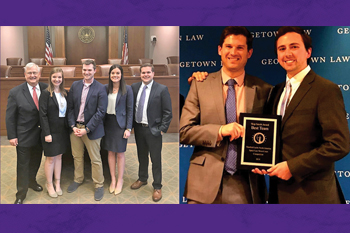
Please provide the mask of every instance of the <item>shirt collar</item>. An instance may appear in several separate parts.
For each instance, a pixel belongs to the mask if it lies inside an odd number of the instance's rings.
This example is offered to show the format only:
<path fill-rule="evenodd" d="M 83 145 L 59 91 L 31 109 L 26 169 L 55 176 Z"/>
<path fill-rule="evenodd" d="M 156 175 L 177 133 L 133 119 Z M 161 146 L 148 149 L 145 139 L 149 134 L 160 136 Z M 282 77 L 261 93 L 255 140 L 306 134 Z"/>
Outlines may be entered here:
<path fill-rule="evenodd" d="M 32 86 L 27 83 L 28 89 L 33 90 L 33 86 Z M 40 90 L 40 88 L 39 83 L 35 86 L 36 90 Z"/>
<path fill-rule="evenodd" d="M 142 81 L 141 83 L 142 83 L 141 87 L 144 88 L 142 87 L 147 86 L 148 89 L 152 89 L 151 88 L 153 84 L 153 80 L 154 81 L 153 79 L 149 84 L 145 85 Z"/>
<path fill-rule="evenodd" d="M 87 87 L 88 87 L 94 82 L 94 78 L 93 76 L 92 81 L 91 83 L 86 83 L 84 78 L 83 80 L 83 85 Z"/>
<path fill-rule="evenodd" d="M 301 71 L 291 78 L 290 79 L 288 77 L 286 74 L 286 82 L 289 79 L 290 81 L 291 83 L 291 85 L 298 83 L 301 83 L 305 77 L 309 72 L 311 69 L 311 68 L 309 65 Z"/>
<path fill-rule="evenodd" d="M 235 80 L 238 86 L 242 86 L 244 83 L 245 72 L 244 70 L 242 74 L 235 77 L 231 77 L 222 70 L 224 69 L 221 69 L 222 79 L 223 84 L 225 85 L 228 80 L 232 78 Z"/>

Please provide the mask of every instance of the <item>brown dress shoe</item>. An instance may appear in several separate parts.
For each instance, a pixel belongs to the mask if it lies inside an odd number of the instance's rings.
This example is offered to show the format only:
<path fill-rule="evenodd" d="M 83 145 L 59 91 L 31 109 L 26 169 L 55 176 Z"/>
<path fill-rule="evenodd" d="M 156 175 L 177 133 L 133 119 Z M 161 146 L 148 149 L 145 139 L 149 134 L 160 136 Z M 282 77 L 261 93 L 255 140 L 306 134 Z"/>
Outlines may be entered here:
<path fill-rule="evenodd" d="M 154 189 L 154 191 L 152 197 L 153 201 L 156 202 L 160 201 L 162 197 L 162 194 L 161 189 Z"/>
<path fill-rule="evenodd" d="M 132 184 L 130 188 L 133 189 L 139 189 L 141 186 L 146 185 L 147 185 L 147 182 L 143 182 L 139 180 L 138 180 Z"/>

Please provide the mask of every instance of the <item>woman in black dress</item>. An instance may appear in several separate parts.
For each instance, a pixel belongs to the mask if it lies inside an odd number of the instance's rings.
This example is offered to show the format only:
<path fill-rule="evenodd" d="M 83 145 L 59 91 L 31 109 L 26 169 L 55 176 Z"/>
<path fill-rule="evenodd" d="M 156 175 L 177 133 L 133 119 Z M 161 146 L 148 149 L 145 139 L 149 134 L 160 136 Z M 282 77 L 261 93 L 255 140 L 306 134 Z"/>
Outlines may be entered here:
<path fill-rule="evenodd" d="M 57 197 L 58 195 L 62 195 L 62 190 L 60 186 L 60 182 L 62 161 L 62 155 L 66 150 L 69 145 L 69 133 L 66 120 L 67 100 L 66 102 L 67 92 L 64 88 L 64 76 L 61 68 L 53 68 L 50 75 L 48 88 L 41 93 L 39 101 L 39 110 L 42 133 L 41 137 L 44 151 L 46 158 L 44 167 L 47 181 L 46 186 L 48 193 L 50 197 Z M 55 188 L 53 185 L 53 174 L 55 178 Z"/>
<path fill-rule="evenodd" d="M 116 195 L 121 193 L 123 185 L 123 177 L 125 166 L 125 154 L 127 142 L 127 139 L 130 135 L 133 117 L 133 93 L 131 87 L 125 83 L 122 66 L 118 65 L 112 65 L 109 71 L 109 83 L 106 87 L 108 95 L 108 105 L 104 123 L 105 127 L 105 134 L 102 147 L 108 151 L 108 160 L 111 177 L 111 183 L 108 191 Z M 118 175 L 118 179 L 116 183 L 116 158 L 117 156 Z"/>

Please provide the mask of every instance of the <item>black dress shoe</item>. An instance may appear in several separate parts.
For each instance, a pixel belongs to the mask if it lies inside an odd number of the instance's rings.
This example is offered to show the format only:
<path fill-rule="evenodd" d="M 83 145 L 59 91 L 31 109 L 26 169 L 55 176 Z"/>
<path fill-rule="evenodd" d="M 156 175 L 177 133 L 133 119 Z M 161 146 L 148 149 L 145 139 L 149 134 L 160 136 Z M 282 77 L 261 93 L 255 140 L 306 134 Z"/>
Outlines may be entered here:
<path fill-rule="evenodd" d="M 39 192 L 43 191 L 43 187 L 37 183 L 35 183 L 30 185 L 29 184 L 29 188 L 33 189 L 34 191 Z"/>
<path fill-rule="evenodd" d="M 14 203 L 15 204 L 23 204 L 23 199 L 17 198 Z"/>

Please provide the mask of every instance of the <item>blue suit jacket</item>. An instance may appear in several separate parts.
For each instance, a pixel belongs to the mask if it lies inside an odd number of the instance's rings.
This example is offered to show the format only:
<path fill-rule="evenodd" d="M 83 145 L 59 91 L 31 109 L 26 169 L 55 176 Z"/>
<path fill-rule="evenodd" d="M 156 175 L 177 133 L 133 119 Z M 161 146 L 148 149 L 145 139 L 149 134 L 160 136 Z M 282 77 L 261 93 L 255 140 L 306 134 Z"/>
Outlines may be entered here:
<path fill-rule="evenodd" d="M 85 104 L 84 113 L 85 125 L 91 130 L 87 135 L 90 140 L 94 140 L 103 137 L 104 135 L 103 118 L 106 112 L 107 106 L 107 96 L 104 85 L 100 83 L 96 80 L 94 80 L 89 89 Z M 81 97 L 83 86 L 83 80 L 79 80 L 74 82 L 71 87 L 69 91 L 68 100 L 68 120 L 69 126 L 75 125 L 78 117 L 81 101 Z"/>
<path fill-rule="evenodd" d="M 133 119 L 133 113 L 134 103 L 133 92 L 130 86 L 126 84 L 126 88 L 127 92 L 125 95 L 121 95 L 121 92 L 118 92 L 116 102 L 115 109 L 116 115 L 116 119 L 120 127 L 126 129 L 132 129 Z M 106 84 L 105 86 L 108 94 L 108 85 Z"/>

